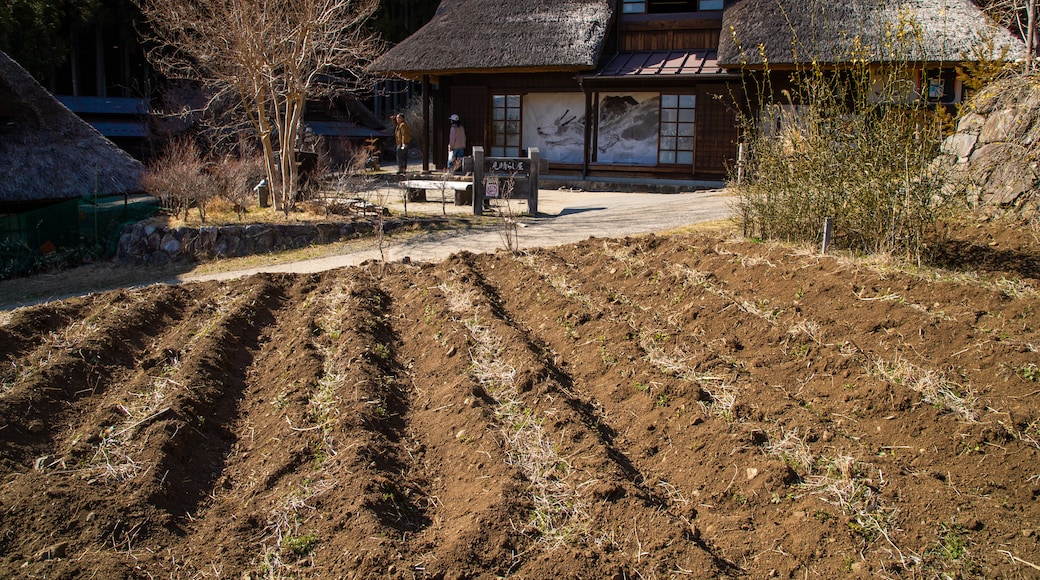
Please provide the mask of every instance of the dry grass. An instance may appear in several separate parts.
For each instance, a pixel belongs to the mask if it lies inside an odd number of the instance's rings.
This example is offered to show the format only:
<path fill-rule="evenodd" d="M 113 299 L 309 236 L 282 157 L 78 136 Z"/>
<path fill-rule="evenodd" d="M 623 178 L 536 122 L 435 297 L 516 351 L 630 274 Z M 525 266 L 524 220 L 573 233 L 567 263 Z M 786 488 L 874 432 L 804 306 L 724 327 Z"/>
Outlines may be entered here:
<path fill-rule="evenodd" d="M 874 362 L 873 373 L 884 380 L 904 386 L 922 395 L 924 402 L 958 415 L 967 421 L 974 422 L 978 420 L 977 400 L 970 389 L 954 383 L 943 373 L 930 369 L 923 369 L 897 356 L 894 360 L 888 361 L 878 359 Z"/>
<path fill-rule="evenodd" d="M 151 467 L 133 458 L 140 452 L 143 444 L 134 441 L 137 431 L 154 420 L 159 418 L 171 409 L 169 403 L 175 389 L 182 387 L 174 378 L 180 367 L 180 360 L 175 358 L 162 367 L 159 374 L 151 379 L 148 390 L 140 393 L 128 393 L 132 395 L 115 406 L 125 415 L 123 422 L 105 428 L 102 432 L 93 457 L 87 463 L 88 469 L 105 481 L 121 482 L 135 479 Z"/>
<path fill-rule="evenodd" d="M 860 463 L 850 456 L 838 456 L 833 458 L 820 457 L 817 461 L 817 473 L 806 476 L 799 486 L 810 495 L 818 496 L 823 501 L 838 508 L 851 519 L 848 525 L 850 531 L 862 537 L 868 545 L 881 539 L 905 567 L 920 565 L 921 559 L 916 554 L 907 555 L 893 542 L 891 535 L 895 531 L 896 510 L 885 505 L 868 474 L 869 466 Z"/>
<path fill-rule="evenodd" d="M 501 338 L 476 317 L 463 321 L 473 340 L 471 373 L 495 402 L 494 413 L 509 450 L 509 462 L 522 472 L 530 483 L 533 508 L 529 525 L 538 532 L 540 540 L 552 548 L 565 544 L 578 542 L 588 538 L 590 517 L 586 497 L 580 492 L 589 483 L 577 484 L 573 482 L 575 473 L 570 462 L 558 454 L 559 447 L 544 427 L 542 417 L 523 403 L 516 385 L 517 369 L 505 360 Z"/>
<path fill-rule="evenodd" d="M 318 540 L 316 536 L 309 534 L 300 534 L 304 512 L 318 513 L 312 501 L 335 487 L 335 482 L 325 479 L 313 484 L 306 484 L 286 497 L 271 511 L 265 530 L 267 534 L 261 544 L 262 551 L 259 562 L 255 565 L 258 575 L 253 577 L 270 579 L 293 578 L 297 577 L 293 564 L 309 555 Z"/>
<path fill-rule="evenodd" d="M 798 434 L 797 428 L 785 432 L 781 427 L 781 438 L 777 441 L 767 443 L 765 449 L 768 455 L 777 457 L 781 459 L 799 475 L 811 474 L 815 466 L 815 458 L 809 446 Z"/>
<path fill-rule="evenodd" d="M 333 434 L 338 420 L 341 401 L 338 393 L 342 387 L 347 370 L 349 358 L 341 353 L 339 347 L 339 338 L 351 330 L 343 327 L 346 311 L 354 306 L 349 290 L 343 286 L 338 286 L 321 297 L 321 312 L 315 321 L 322 334 L 315 340 L 315 348 L 323 357 L 323 371 L 308 401 L 310 411 L 308 417 L 318 432 L 320 439 L 318 445 L 320 454 L 327 458 L 335 457 L 337 453 L 336 442 Z"/>
<path fill-rule="evenodd" d="M 891 537 L 895 529 L 896 510 L 885 505 L 873 477 L 874 468 L 850 456 L 840 455 L 832 457 L 814 455 L 810 447 L 796 429 L 785 431 L 781 429 L 780 438 L 767 443 L 764 450 L 768 455 L 780 458 L 803 479 L 797 486 L 807 494 L 818 497 L 823 501 L 838 508 L 852 520 L 848 524 L 849 531 L 862 537 L 868 545 L 883 539 L 888 548 L 905 566 L 914 566 L 920 563 L 920 558 L 915 555 L 906 556 L 894 542 Z M 884 484 L 883 478 L 877 473 L 880 485 Z"/>
<path fill-rule="evenodd" d="M 813 342 L 820 346 L 824 346 L 824 330 L 820 324 L 812 320 L 802 320 L 792 325 L 788 330 L 788 334 L 796 337 L 802 335 L 808 336 Z"/>
<path fill-rule="evenodd" d="M 741 299 L 731 292 L 714 284 L 712 274 L 695 270 L 683 264 L 677 264 L 671 267 L 671 274 L 682 284 L 684 288 L 688 285 L 693 285 L 721 298 L 731 302 L 742 310 L 773 325 L 777 324 L 776 318 L 782 313 L 779 308 L 768 308 L 768 302 L 754 303 Z M 724 253 L 724 250 L 719 250 L 719 253 Z"/>
<path fill-rule="evenodd" d="M 565 273 L 554 273 L 558 269 L 554 266 L 550 266 L 533 254 L 523 254 L 516 257 L 520 262 L 538 273 L 540 278 L 560 294 L 565 297 L 581 304 L 587 310 L 591 312 L 599 312 L 600 310 L 589 295 L 582 293 L 572 282 Z"/>
<path fill-rule="evenodd" d="M 646 360 L 664 372 L 682 380 L 695 384 L 707 395 L 707 401 L 697 401 L 707 414 L 714 415 L 729 422 L 736 418 L 734 413 L 739 389 L 724 377 L 696 372 L 690 362 L 694 357 L 680 346 L 674 347 L 671 352 L 666 351 L 660 344 L 668 335 L 662 331 L 658 330 L 649 331 L 643 329 L 639 334 L 639 344 L 646 354 Z"/>
<path fill-rule="evenodd" d="M 504 351 L 503 341 L 490 326 L 482 322 L 477 312 L 481 306 L 472 290 L 455 283 L 445 282 L 438 286 L 453 313 L 466 317 L 461 321 L 471 335 L 470 373 L 494 402 L 494 415 L 508 449 L 508 462 L 519 470 L 528 481 L 533 508 L 528 526 L 538 534 L 539 539 L 550 549 L 566 544 L 583 542 L 589 539 L 589 514 L 586 496 L 582 492 L 591 482 L 575 483 L 576 474 L 570 462 L 558 454 L 559 446 L 544 426 L 543 421 L 537 412 L 524 404 L 517 383 L 517 368 L 508 359 Z"/>

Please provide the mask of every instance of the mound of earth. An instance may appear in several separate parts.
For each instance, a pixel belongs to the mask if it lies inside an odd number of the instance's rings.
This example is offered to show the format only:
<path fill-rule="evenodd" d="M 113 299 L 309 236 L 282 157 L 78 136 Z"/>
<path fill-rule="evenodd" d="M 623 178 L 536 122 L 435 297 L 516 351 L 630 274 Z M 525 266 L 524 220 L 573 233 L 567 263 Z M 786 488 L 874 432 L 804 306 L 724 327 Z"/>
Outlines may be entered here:
<path fill-rule="evenodd" d="M 1040 563 L 1040 326 L 1040 244 L 1027 233 L 968 228 L 940 268 L 898 268 L 713 234 L 600 239 L 522 254 L 457 255 L 439 264 L 377 264 L 310 275 L 259 275 L 240 280 L 114 291 L 16 310 L 0 320 L 0 576 L 31 578 L 571 578 L 1036 577 Z"/>

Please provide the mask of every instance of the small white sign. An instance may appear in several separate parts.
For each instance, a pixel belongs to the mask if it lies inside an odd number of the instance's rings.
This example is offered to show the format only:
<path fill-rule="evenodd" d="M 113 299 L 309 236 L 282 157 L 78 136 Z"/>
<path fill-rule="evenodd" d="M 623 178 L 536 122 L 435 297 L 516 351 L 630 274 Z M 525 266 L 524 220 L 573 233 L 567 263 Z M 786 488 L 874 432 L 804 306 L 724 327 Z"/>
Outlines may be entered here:
<path fill-rule="evenodd" d="M 486 197 L 493 198 L 499 198 L 499 185 L 496 183 L 487 183 L 485 189 Z"/>

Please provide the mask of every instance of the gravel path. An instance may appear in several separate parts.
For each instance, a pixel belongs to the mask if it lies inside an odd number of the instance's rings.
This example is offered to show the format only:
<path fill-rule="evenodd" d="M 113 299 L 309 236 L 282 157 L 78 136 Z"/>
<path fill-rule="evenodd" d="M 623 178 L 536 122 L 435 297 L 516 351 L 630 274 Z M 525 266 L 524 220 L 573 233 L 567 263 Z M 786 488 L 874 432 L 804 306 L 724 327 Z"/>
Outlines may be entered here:
<path fill-rule="evenodd" d="M 592 237 L 616 237 L 668 230 L 692 224 L 729 218 L 733 213 L 731 205 L 734 199 L 720 189 L 678 194 L 615 193 L 551 190 L 541 190 L 539 194 L 539 217 L 522 217 L 517 239 L 520 248 L 548 247 L 576 242 Z M 414 261 L 438 262 L 457 252 L 468 251 L 476 253 L 491 252 L 505 248 L 501 229 L 447 236 L 436 233 L 412 238 L 405 242 L 392 242 L 384 250 L 386 260 L 397 261 L 407 258 Z M 198 276 L 184 275 L 179 281 L 196 281 L 232 279 L 262 272 L 281 273 L 310 273 L 359 264 L 367 260 L 381 259 L 378 248 L 372 247 L 363 250 L 315 259 Z M 442 203 L 437 202 L 409 203 L 409 212 L 440 213 Z M 471 213 L 473 209 L 449 204 L 445 208 L 452 213 Z M 404 210 L 403 206 L 390 205 L 396 213 Z"/>

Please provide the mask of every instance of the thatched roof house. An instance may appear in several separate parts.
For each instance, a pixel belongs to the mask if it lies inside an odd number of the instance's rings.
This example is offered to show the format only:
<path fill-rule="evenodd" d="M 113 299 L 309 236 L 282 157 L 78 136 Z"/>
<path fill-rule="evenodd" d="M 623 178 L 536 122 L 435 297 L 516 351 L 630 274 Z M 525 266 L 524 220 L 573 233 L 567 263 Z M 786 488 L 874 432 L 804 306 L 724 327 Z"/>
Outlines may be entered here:
<path fill-rule="evenodd" d="M 465 73 L 578 71 L 594 69 L 599 61 L 614 8 L 614 0 L 528 0 L 521 2 L 497 0 L 442 0 L 433 18 L 418 31 L 377 59 L 368 69 L 375 73 L 391 73 L 407 78 Z"/>
<path fill-rule="evenodd" d="M 837 68 L 859 59 L 873 63 L 902 62 L 911 65 L 901 71 L 931 106 L 952 105 L 962 100 L 963 84 L 954 64 L 979 58 L 971 53 L 979 39 L 989 39 L 997 51 L 1009 47 L 1009 59 L 1023 55 L 1022 43 L 994 24 L 968 0 L 519 0 L 442 0 L 432 21 L 371 64 L 370 72 L 424 81 L 424 133 L 434 136 L 423 152 L 424 168 L 431 159 L 439 165 L 447 160 L 446 136 L 449 114 L 461 115 L 471 147 L 480 146 L 492 156 L 521 157 L 527 148 L 536 148 L 549 165 L 546 175 L 718 179 L 734 165 L 739 137 L 733 98 L 749 88 L 739 82 L 744 68 L 763 68 L 763 55 L 780 80 L 798 63 L 817 62 Z M 890 50 L 889 31 L 896 34 L 911 29 L 905 51 Z M 783 81 L 769 85 L 783 91 Z"/>
<path fill-rule="evenodd" d="M 1020 58 L 1024 53 L 1024 46 L 1005 29 L 992 23 L 970 0 L 865 0 L 838 2 L 827 0 L 735 0 L 726 4 L 719 45 L 719 65 L 732 67 L 762 66 L 764 55 L 770 66 L 785 67 L 800 63 L 847 63 L 854 55 L 854 45 L 858 40 L 868 60 L 876 62 L 904 61 L 927 63 L 946 63 L 973 60 L 972 46 L 980 40 L 991 39 L 997 51 L 1008 47 L 1008 58 Z M 901 28 L 910 31 L 903 43 L 889 36 L 889 31 L 896 35 Z"/>
<path fill-rule="evenodd" d="M 60 103 L 19 65 L 4 53 L 0 51 L 0 204 L 36 202 L 73 198 L 94 193 L 104 195 L 138 190 L 143 166 Z"/>

